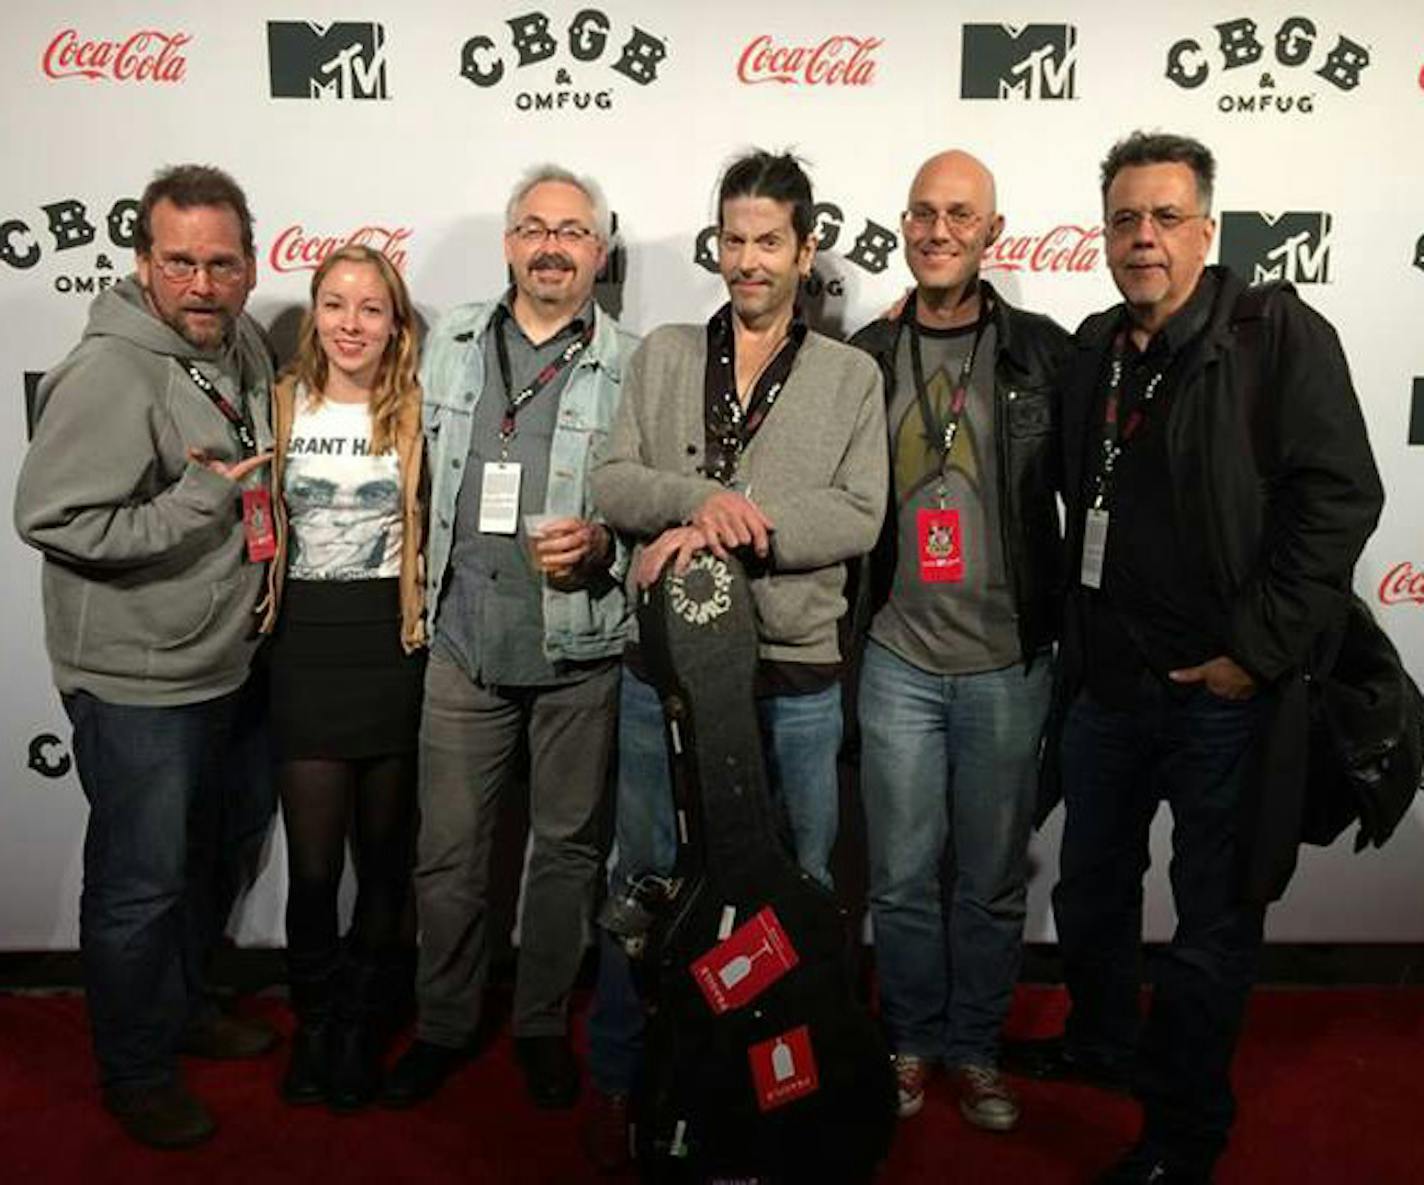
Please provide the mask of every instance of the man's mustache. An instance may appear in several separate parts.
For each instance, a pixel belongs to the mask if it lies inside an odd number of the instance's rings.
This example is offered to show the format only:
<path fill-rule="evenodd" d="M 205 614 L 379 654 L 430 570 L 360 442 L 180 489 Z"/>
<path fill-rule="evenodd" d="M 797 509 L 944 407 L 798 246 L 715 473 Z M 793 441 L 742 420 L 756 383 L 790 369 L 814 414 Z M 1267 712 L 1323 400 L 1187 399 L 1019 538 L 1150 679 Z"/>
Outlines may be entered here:
<path fill-rule="evenodd" d="M 565 253 L 554 251 L 542 252 L 534 257 L 529 264 L 531 270 L 553 267 L 568 270 L 574 270 L 575 266 L 571 258 Z"/>

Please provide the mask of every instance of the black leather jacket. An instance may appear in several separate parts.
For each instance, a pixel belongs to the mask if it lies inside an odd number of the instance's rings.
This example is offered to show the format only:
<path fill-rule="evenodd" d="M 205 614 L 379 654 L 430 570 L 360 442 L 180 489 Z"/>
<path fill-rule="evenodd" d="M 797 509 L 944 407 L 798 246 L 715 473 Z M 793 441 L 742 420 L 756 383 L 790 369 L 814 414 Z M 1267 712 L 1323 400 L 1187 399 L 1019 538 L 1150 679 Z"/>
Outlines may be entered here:
<path fill-rule="evenodd" d="M 1015 309 L 981 280 L 982 294 L 990 300 L 996 339 L 994 416 L 1002 550 L 1014 602 L 1023 661 L 1027 664 L 1056 638 L 1062 585 L 1062 551 L 1051 445 L 1057 417 L 1055 386 L 1058 371 L 1069 351 L 1070 335 L 1048 317 Z M 889 597 L 897 560 L 896 500 L 891 497 L 879 539 L 869 559 L 868 578 L 859 582 L 854 625 L 859 639 L 874 615 Z M 871 353 L 883 373 L 887 408 L 896 394 L 896 353 L 902 328 L 899 321 L 879 318 L 850 338 L 850 344 Z"/>

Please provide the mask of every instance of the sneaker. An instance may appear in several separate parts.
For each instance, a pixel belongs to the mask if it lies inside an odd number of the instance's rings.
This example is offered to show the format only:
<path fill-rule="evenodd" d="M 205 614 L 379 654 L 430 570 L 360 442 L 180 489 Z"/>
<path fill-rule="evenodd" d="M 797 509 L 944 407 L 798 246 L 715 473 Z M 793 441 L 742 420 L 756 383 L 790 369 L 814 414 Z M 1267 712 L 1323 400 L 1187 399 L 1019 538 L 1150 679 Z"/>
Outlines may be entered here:
<path fill-rule="evenodd" d="M 1020 1104 L 998 1069 L 992 1066 L 971 1064 L 956 1067 L 953 1073 L 961 1113 L 971 1125 L 990 1131 L 1009 1131 L 1016 1125 L 1020 1116 Z"/>
<path fill-rule="evenodd" d="M 895 1054 L 892 1058 L 897 1083 L 898 1115 L 902 1118 L 908 1118 L 918 1113 L 923 1108 L 926 1085 L 932 1068 L 929 1059 L 909 1054 Z"/>
<path fill-rule="evenodd" d="M 626 1168 L 633 1159 L 630 1122 L 630 1096 L 624 1092 L 606 1093 L 595 1089 L 581 1129 L 581 1142 L 590 1162 L 602 1173 L 614 1173 Z"/>
<path fill-rule="evenodd" d="M 103 1105 L 132 1139 L 150 1147 L 162 1149 L 181 1149 L 201 1143 L 213 1135 L 216 1126 L 206 1108 L 179 1083 L 157 1087 L 114 1087 L 103 1091 Z"/>
<path fill-rule="evenodd" d="M 273 1048 L 279 1040 L 276 1030 L 265 1020 L 218 1013 L 211 1017 L 188 1025 L 181 1040 L 180 1052 L 188 1056 L 217 1060 L 237 1060 L 261 1056 Z"/>

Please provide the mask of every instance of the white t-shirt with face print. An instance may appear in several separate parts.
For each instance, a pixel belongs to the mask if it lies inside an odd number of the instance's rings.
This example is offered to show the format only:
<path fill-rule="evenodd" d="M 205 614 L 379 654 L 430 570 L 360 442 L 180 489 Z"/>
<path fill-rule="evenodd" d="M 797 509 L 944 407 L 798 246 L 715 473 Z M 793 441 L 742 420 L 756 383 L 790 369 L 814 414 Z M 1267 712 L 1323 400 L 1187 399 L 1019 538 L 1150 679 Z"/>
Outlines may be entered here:
<path fill-rule="evenodd" d="M 314 409 L 307 398 L 299 393 L 282 487 L 289 520 L 288 577 L 300 580 L 345 581 L 399 576 L 401 541 L 401 499 L 397 456 L 393 448 L 375 457 L 370 452 L 371 420 L 368 405 L 324 401 Z"/>

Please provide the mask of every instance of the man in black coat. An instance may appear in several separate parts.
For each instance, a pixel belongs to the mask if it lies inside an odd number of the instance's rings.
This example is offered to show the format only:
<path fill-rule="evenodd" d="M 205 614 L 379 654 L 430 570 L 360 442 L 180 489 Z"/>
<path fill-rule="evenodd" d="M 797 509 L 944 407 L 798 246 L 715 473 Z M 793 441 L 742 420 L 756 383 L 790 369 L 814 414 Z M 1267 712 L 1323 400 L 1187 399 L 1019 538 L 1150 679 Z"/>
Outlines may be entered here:
<path fill-rule="evenodd" d="M 1061 389 L 1060 453 L 1068 540 L 1068 594 L 1050 766 L 1056 762 L 1067 813 L 1054 906 L 1072 1007 L 1063 1037 L 1018 1050 L 1021 1069 L 1133 1088 L 1145 1115 L 1139 1142 L 1101 1182 L 1207 1182 L 1235 1113 L 1229 1070 L 1260 947 L 1266 904 L 1281 893 L 1294 865 L 1305 773 L 1305 677 L 1348 603 L 1353 565 L 1378 518 L 1383 495 L 1345 359 L 1333 328 L 1283 284 L 1250 290 L 1226 268 L 1205 266 L 1215 227 L 1210 210 L 1215 161 L 1203 144 L 1182 137 L 1137 132 L 1114 146 L 1101 168 L 1108 264 L 1125 302 L 1083 323 Z M 1173 814 L 1171 881 L 1179 925 L 1158 969 L 1151 1011 L 1139 1035 L 1137 962 L 1150 823 L 1163 798 Z"/>

